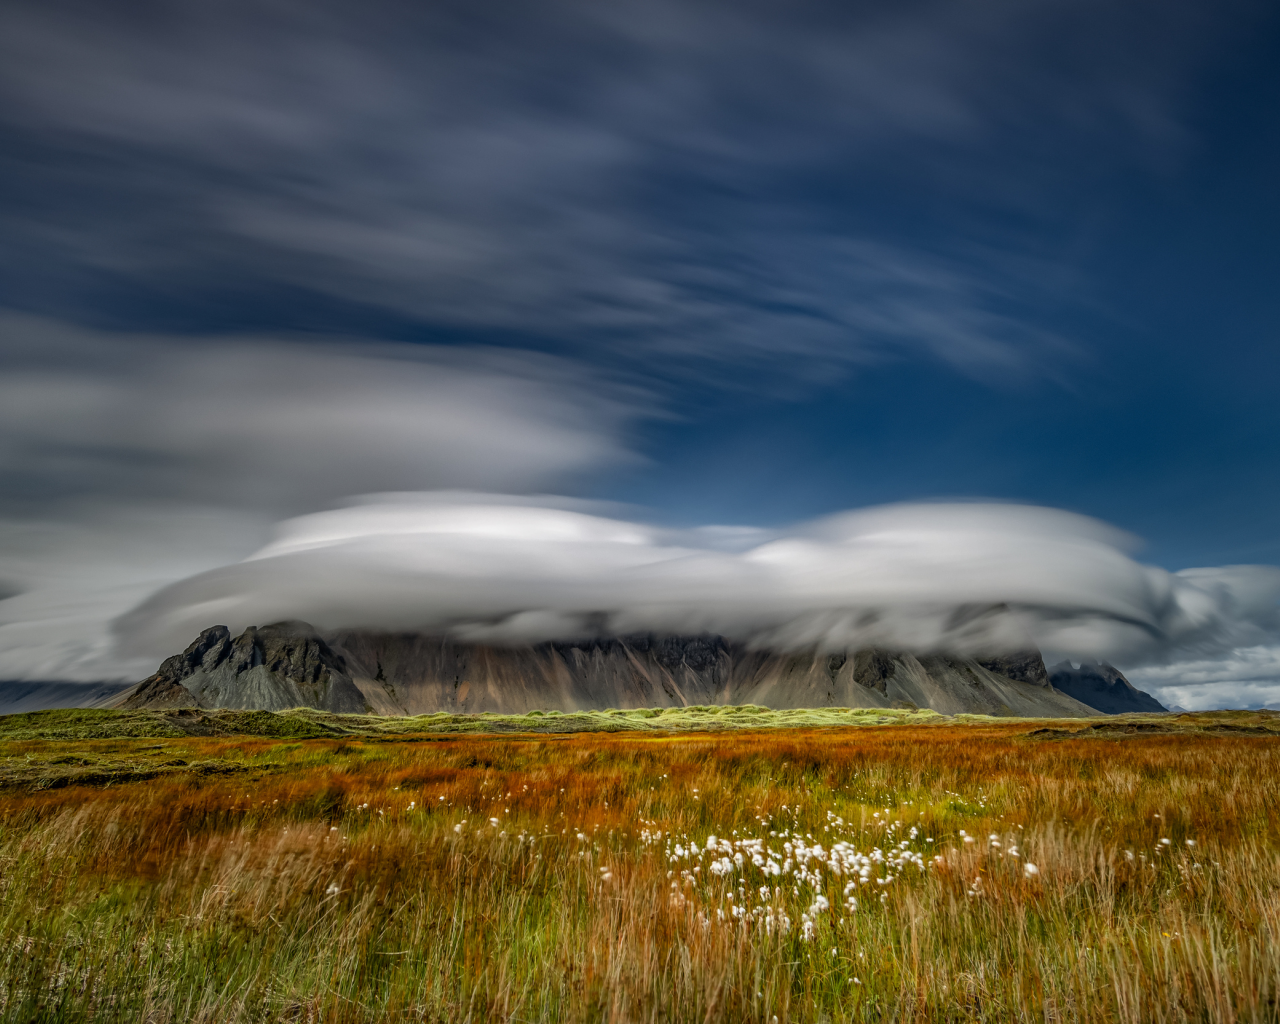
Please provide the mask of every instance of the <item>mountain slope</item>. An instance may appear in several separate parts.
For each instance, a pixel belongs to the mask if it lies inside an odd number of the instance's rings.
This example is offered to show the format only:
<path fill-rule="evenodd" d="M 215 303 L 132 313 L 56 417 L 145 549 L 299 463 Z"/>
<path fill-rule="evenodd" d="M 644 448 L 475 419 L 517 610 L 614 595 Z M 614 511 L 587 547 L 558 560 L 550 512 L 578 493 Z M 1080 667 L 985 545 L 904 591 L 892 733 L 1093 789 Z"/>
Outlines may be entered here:
<path fill-rule="evenodd" d="M 906 705 L 935 710 L 943 714 L 966 713 L 1033 717 L 1088 716 L 1098 712 L 1050 686 L 1045 675 L 1043 684 L 1005 673 L 1002 668 L 1017 673 L 1017 668 L 999 659 L 981 661 L 938 655 L 920 658 L 910 654 L 865 649 L 851 656 L 767 656 L 739 691 L 734 703 L 754 703 L 772 707 L 900 707 Z"/>
<path fill-rule="evenodd" d="M 518 647 L 477 646 L 425 635 L 343 631 L 322 637 L 303 623 L 286 623 L 249 630 L 233 640 L 224 626 L 208 629 L 183 653 L 167 660 L 158 671 L 110 704 L 122 708 L 187 706 L 278 709 L 303 705 L 338 711 L 402 715 L 487 712 L 519 714 L 535 710 L 565 711 L 748 703 L 777 708 L 859 707 L 878 708 L 913 706 L 942 712 L 1029 716 L 1089 716 L 1098 712 L 1054 688 L 1037 653 L 979 660 L 942 656 L 925 657 L 874 650 L 845 655 L 785 654 L 751 651 L 718 637 L 639 637 Z"/>
<path fill-rule="evenodd" d="M 0 715 L 21 713 L 39 710 L 88 707 L 112 699 L 129 686 L 125 683 L 93 683 L 50 681 L 28 681 L 6 680 L 0 682 Z"/>
<path fill-rule="evenodd" d="M 1133 712 L 1165 712 L 1166 708 L 1147 693 L 1136 688 L 1118 670 L 1106 663 L 1084 663 L 1078 668 L 1073 668 L 1070 662 L 1062 662 L 1050 669 L 1050 677 L 1055 687 L 1105 714 L 1119 714 Z"/>
<path fill-rule="evenodd" d="M 207 628 L 183 653 L 165 660 L 157 672 L 103 706 L 124 709 L 182 707 L 281 710 L 292 707 L 309 706 L 337 713 L 362 713 L 369 710 L 360 692 L 347 674 L 342 660 L 311 627 L 303 623 L 280 623 L 259 628 L 251 627 L 233 640 L 225 625 Z"/>

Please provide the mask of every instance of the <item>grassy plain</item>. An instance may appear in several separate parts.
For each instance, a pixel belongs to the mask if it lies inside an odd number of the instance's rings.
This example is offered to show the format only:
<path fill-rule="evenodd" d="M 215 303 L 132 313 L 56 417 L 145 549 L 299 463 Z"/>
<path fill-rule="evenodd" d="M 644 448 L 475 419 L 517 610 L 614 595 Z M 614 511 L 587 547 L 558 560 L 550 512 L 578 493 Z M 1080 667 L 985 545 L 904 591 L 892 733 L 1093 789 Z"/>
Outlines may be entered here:
<path fill-rule="evenodd" d="M 71 713 L 0 720 L 0 1020 L 11 1021 L 844 1021 L 1272 1021 L 1280 1019 L 1280 740 L 1274 715 L 1229 715 L 1039 722 L 911 717 L 887 726 L 482 735 L 386 731 L 369 719 L 362 733 L 314 714 L 245 720 L 259 735 L 231 735 L 229 718 L 195 733 Z"/>

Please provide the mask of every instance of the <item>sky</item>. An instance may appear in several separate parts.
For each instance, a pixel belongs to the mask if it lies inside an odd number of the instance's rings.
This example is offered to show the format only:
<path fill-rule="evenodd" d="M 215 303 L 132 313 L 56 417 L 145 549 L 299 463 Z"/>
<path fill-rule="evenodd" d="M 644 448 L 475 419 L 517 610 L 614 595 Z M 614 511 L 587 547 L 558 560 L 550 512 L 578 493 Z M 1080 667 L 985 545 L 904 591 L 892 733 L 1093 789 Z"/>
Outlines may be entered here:
<path fill-rule="evenodd" d="M 142 621 L 196 625 L 205 591 L 266 616 L 302 587 L 364 594 L 389 558 L 440 566 L 397 522 L 462 506 L 503 523 L 507 561 L 485 544 L 447 578 L 509 582 L 521 557 L 584 559 L 581 580 L 535 572 L 520 608 L 478 598 L 465 629 L 499 616 L 547 630 L 585 628 L 557 616 L 635 603 L 596 584 L 618 568 L 612 537 L 704 573 L 706 619 L 761 637 L 844 643 L 833 622 L 870 601 L 909 643 L 941 607 L 1001 605 L 1054 657 L 1109 657 L 1165 702 L 1201 707 L 1280 702 L 1280 636 L 1271 581 L 1280 557 L 1280 288 L 1280 8 L 1255 2 L 784 3 L 190 3 L 109 5 L 43 0 L 0 8 L 0 678 L 140 678 L 175 639 Z M 281 539 L 344 522 L 362 556 L 338 583 L 326 554 L 280 553 Z M 882 505 L 897 510 L 915 545 L 891 558 L 867 534 Z M 856 583 L 831 592 L 799 568 L 819 548 Z M 1084 543 L 1099 574 L 1082 583 L 1042 552 Z M 659 626 L 683 585 L 664 569 L 639 624 Z M 734 602 L 742 588 L 803 596 L 742 617 Z M 1068 639 L 1044 625 L 1067 614 L 1111 624 Z M 546 516 L 587 547 L 551 551 Z M 790 552 L 781 577 L 753 574 L 779 547 Z M 1117 640 L 1119 622 L 1139 621 L 1148 641 Z M 957 576 L 954 552 L 986 553 Z M 278 606 L 253 602 L 279 582 Z"/>

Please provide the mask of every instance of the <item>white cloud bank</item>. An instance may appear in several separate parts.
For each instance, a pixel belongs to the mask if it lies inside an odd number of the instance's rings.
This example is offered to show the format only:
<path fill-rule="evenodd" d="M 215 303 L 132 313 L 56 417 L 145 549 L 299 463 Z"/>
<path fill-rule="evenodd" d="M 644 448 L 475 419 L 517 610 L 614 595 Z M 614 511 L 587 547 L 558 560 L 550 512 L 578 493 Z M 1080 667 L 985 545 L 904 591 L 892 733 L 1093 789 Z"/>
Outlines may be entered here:
<path fill-rule="evenodd" d="M 767 648 L 840 650 L 872 645 L 917 651 L 996 652 L 1034 643 L 1052 657 L 1098 658 L 1129 665 L 1215 657 L 1280 637 L 1280 569 L 1252 565 L 1169 573 L 1132 560 L 1127 536 L 1093 519 L 1045 508 L 990 504 L 903 505 L 848 512 L 780 532 L 713 529 L 673 532 L 614 517 L 567 499 L 543 500 L 459 493 L 375 495 L 349 508 L 303 516 L 282 524 L 272 542 L 243 562 L 192 577 L 157 593 L 117 623 L 125 651 L 160 656 L 181 648 L 200 630 L 218 622 L 236 628 L 293 617 L 327 628 L 356 627 L 430 631 L 478 641 L 519 643 L 595 635 L 714 632 Z"/>
<path fill-rule="evenodd" d="M 27 317 L 0 314 L 0 679 L 134 679 L 154 668 L 150 659 L 117 657 L 108 623 L 153 592 L 177 580 L 245 557 L 265 542 L 275 521 L 370 490 L 458 487 L 541 489 L 638 459 L 623 439 L 631 420 L 646 413 L 643 396 L 564 360 L 524 352 L 341 340 L 302 341 L 271 337 L 194 337 L 111 334 Z"/>

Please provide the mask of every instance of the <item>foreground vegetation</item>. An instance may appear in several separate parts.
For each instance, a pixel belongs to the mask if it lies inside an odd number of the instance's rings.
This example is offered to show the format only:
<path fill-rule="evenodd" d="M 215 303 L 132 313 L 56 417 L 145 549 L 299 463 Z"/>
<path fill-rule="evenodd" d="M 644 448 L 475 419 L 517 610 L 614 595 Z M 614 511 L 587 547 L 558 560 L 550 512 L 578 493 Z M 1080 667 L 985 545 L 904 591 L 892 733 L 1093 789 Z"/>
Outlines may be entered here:
<path fill-rule="evenodd" d="M 902 725 L 850 728 L 461 736 L 440 732 L 280 735 L 346 726 L 303 714 L 244 720 L 257 735 L 126 735 L 135 720 L 78 715 L 0 723 L 0 1019 L 153 1021 L 995 1021 L 1276 1021 L 1280 982 L 1280 829 L 1274 784 L 1280 764 L 1275 715 L 1146 716 L 1062 723 L 901 717 Z"/>

